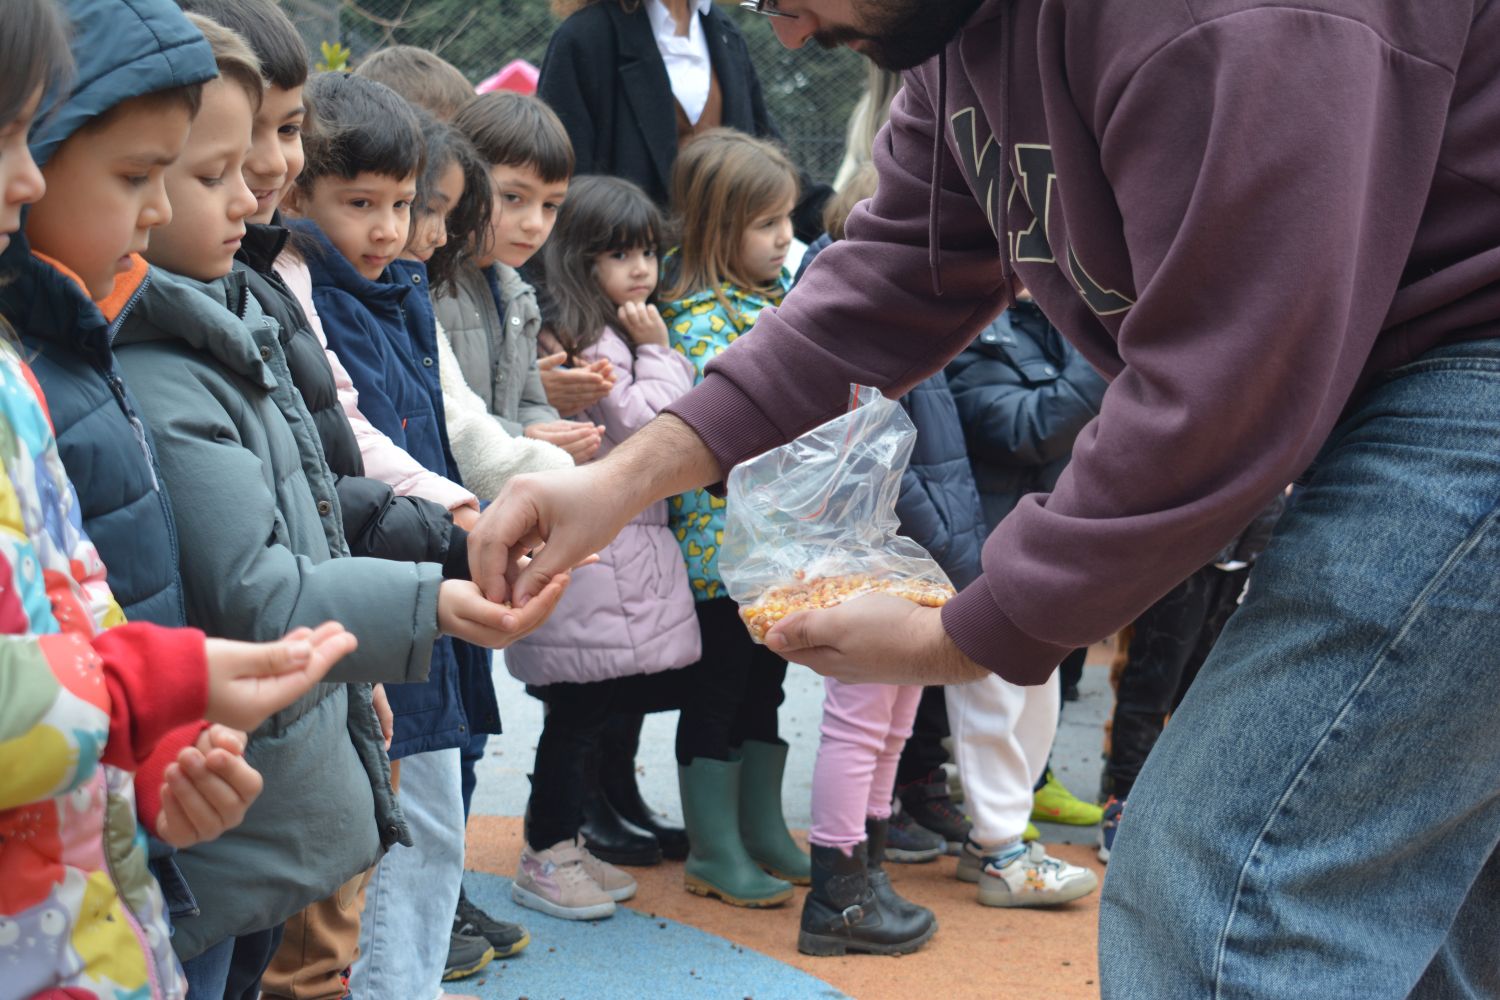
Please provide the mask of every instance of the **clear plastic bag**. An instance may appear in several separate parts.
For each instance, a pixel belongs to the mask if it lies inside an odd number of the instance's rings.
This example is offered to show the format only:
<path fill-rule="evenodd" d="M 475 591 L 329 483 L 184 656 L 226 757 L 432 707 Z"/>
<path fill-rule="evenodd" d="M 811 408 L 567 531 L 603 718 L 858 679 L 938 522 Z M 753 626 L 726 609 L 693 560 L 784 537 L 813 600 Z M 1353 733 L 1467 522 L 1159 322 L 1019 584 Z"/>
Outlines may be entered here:
<path fill-rule="evenodd" d="M 917 431 L 901 406 L 870 387 L 852 386 L 850 410 L 784 445 L 736 467 L 729 475 L 725 535 L 719 557 L 720 574 L 754 639 L 761 643 L 772 624 L 797 611 L 831 607 L 866 593 L 887 592 L 926 606 L 941 606 L 956 592 L 940 567 L 917 542 L 897 534 L 899 523 L 895 508 Z"/>

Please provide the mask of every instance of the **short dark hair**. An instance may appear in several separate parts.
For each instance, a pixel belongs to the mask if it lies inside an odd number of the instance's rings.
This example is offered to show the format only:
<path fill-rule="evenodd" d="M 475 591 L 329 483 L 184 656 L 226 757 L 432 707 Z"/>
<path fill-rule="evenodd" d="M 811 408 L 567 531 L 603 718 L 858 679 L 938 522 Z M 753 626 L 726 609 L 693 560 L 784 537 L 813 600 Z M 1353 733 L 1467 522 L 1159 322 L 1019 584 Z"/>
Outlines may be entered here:
<path fill-rule="evenodd" d="M 427 266 L 430 290 L 436 295 L 452 284 L 461 262 L 473 253 L 487 253 L 493 207 L 493 193 L 486 165 L 464 135 L 454 126 L 417 107 L 416 112 L 421 122 L 425 157 L 424 169 L 419 179 L 414 212 L 424 211 L 442 174 L 456 163 L 464 178 L 464 193 L 457 203 L 449 208 L 445 222 L 449 236 L 448 242 L 434 253 Z"/>
<path fill-rule="evenodd" d="M 456 115 L 453 122 L 469 139 L 484 160 L 492 166 L 531 167 L 548 183 L 565 182 L 571 177 L 575 164 L 574 151 L 566 130 L 552 109 L 536 97 L 508 91 L 497 91 L 475 97 Z"/>
<path fill-rule="evenodd" d="M 268 84 L 288 90 L 304 85 L 308 78 L 308 57 L 302 40 L 289 18 L 273 0 L 177 0 L 178 6 L 185 11 L 203 15 L 240 35 L 255 53 L 260 62 L 262 74 Z"/>
<path fill-rule="evenodd" d="M 444 121 L 451 121 L 459 110 L 475 97 L 473 86 L 458 69 L 434 53 L 411 45 L 396 45 L 376 52 L 366 57 L 355 70 L 355 74 L 383 83 L 390 87 L 411 103 Z"/>
<path fill-rule="evenodd" d="M 314 75 L 307 84 L 308 102 L 317 109 L 317 127 L 304 134 L 306 164 L 298 182 L 306 190 L 319 178 L 331 176 L 349 180 L 364 171 L 399 179 L 421 175 L 424 159 L 421 125 L 412 106 L 385 85 L 344 72 L 327 72 Z"/>
<path fill-rule="evenodd" d="M 124 100 L 114 105 L 101 114 L 83 123 L 77 131 L 81 133 L 97 131 L 107 128 L 120 117 L 129 112 L 159 113 L 163 111 L 186 110 L 190 118 L 196 118 L 201 106 L 203 82 L 173 86 Z"/>
<path fill-rule="evenodd" d="M 0 124 L 7 124 L 19 117 L 29 101 L 39 88 L 50 90 L 59 86 L 71 71 L 73 64 L 69 47 L 67 27 L 52 0 L 7 0 L 3 24 L 0 28 L 0 63 L 5 69 L 0 75 Z"/>

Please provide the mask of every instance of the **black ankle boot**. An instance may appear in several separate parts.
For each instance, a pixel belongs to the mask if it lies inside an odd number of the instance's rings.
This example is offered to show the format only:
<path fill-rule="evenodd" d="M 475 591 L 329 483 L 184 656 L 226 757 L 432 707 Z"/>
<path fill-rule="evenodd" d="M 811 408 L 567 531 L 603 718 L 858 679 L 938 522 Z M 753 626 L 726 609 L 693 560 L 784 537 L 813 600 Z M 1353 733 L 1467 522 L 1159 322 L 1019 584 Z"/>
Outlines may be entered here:
<path fill-rule="evenodd" d="M 662 857 L 672 860 L 684 860 L 690 848 L 685 828 L 672 825 L 644 802 L 636 782 L 635 760 L 643 717 L 636 715 L 612 715 L 604 731 L 599 779 L 605 797 L 618 815 L 636 827 L 653 835 L 659 844 Z"/>
<path fill-rule="evenodd" d="M 838 848 L 813 845 L 811 849 L 812 890 L 805 899 L 798 942 L 799 952 L 816 956 L 837 956 L 850 952 L 889 955 L 907 954 L 918 950 L 936 931 L 936 922 L 930 912 L 911 914 L 894 911 L 878 897 L 872 887 L 868 869 L 867 844 L 859 844 L 848 857 Z"/>
<path fill-rule="evenodd" d="M 889 819 L 866 818 L 867 845 L 867 871 L 871 889 L 883 908 L 909 919 L 931 919 L 935 929 L 937 920 L 931 910 L 903 897 L 895 890 L 882 866 L 885 859 L 885 848 Z"/>
<path fill-rule="evenodd" d="M 579 831 L 586 843 L 587 848 L 595 857 L 614 865 L 637 866 L 652 866 L 661 862 L 663 855 L 659 842 L 653 834 L 621 817 L 611 805 L 598 783 L 589 783 L 593 786 L 586 790 L 583 806 L 583 821 Z"/>

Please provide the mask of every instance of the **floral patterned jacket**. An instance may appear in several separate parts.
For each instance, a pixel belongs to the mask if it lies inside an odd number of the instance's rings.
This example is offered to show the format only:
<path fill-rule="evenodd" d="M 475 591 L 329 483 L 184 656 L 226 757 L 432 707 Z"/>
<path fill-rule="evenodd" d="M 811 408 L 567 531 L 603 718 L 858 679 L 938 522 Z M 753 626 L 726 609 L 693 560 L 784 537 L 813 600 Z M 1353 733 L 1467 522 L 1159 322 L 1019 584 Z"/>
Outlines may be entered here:
<path fill-rule="evenodd" d="M 161 891 L 148 872 L 145 836 L 137 825 L 131 774 L 166 732 L 202 716 L 207 694 L 203 635 L 193 630 L 127 624 L 105 582 L 104 566 L 82 529 L 77 498 L 65 473 L 38 386 L 12 345 L 0 341 L 0 617 L 0 993 L 5 996 L 64 995 L 74 998 L 180 998 L 186 987 L 172 951 Z"/>
<path fill-rule="evenodd" d="M 688 358 L 695 370 L 694 385 L 702 381 L 706 365 L 752 327 L 763 308 L 778 305 L 791 286 L 791 274 L 783 267 L 775 293 L 765 294 L 725 283 L 718 289 L 705 289 L 684 298 L 662 304 L 661 312 L 668 326 L 671 347 Z M 669 505 L 669 526 L 682 548 L 694 597 L 701 601 L 727 595 L 719 575 L 717 553 L 722 544 L 726 502 L 700 489 L 671 498 Z M 726 311 L 719 292 L 732 308 Z"/>

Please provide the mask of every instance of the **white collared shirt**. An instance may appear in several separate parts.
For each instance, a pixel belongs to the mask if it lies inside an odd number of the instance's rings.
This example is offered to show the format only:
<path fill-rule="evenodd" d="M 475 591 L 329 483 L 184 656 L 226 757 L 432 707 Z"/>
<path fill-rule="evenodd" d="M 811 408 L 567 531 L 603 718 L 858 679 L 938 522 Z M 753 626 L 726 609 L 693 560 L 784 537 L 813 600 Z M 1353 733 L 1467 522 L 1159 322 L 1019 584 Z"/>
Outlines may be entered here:
<path fill-rule="evenodd" d="M 712 70 L 710 56 L 701 20 L 711 10 L 713 0 L 696 0 L 696 15 L 691 17 L 688 34 L 684 36 L 677 35 L 677 24 L 662 0 L 648 0 L 646 7 L 657 45 L 666 67 L 673 95 L 682 108 L 689 122 L 696 126 L 709 99 Z"/>

